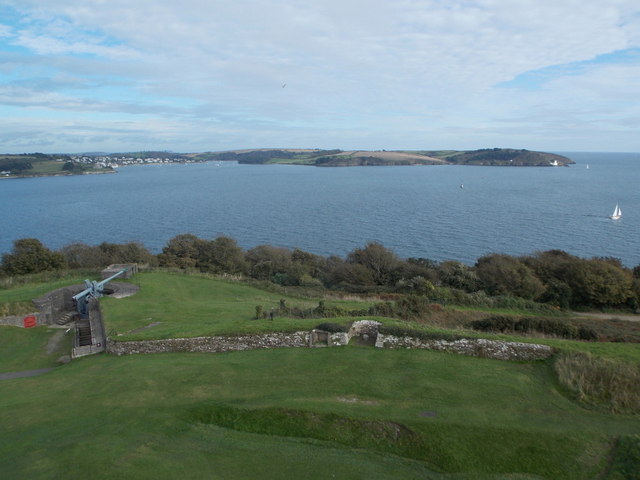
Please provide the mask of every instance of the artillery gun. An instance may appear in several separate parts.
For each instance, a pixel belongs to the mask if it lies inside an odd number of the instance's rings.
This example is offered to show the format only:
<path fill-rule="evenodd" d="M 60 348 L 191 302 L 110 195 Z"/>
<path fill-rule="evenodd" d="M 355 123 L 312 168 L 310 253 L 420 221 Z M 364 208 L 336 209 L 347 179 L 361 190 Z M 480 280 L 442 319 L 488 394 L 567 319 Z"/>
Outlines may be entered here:
<path fill-rule="evenodd" d="M 128 267 L 121 270 L 115 274 L 99 282 L 87 280 L 84 281 L 86 288 L 82 291 L 72 297 L 75 306 L 77 311 L 82 317 L 86 317 L 88 315 L 89 309 L 88 305 L 91 298 L 98 298 L 104 296 L 104 286 L 111 281 L 127 272 L 132 267 Z"/>

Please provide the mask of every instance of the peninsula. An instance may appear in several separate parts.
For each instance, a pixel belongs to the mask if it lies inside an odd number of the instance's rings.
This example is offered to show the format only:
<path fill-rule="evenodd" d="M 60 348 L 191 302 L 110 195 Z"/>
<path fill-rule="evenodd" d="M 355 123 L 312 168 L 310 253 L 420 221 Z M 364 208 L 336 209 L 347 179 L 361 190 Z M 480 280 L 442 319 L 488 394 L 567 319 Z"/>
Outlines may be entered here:
<path fill-rule="evenodd" d="M 550 153 L 531 151 L 523 149 L 495 148 L 470 151 L 446 150 L 430 150 L 418 151 L 386 150 L 368 151 L 362 150 L 284 149 L 268 149 L 264 148 L 200 153 L 182 153 L 151 151 L 144 152 L 111 154 L 101 153 L 89 153 L 76 155 L 35 153 L 29 154 L 8 154 L 0 155 L 0 178 L 7 178 L 105 173 L 115 173 L 119 166 L 171 163 L 191 163 L 213 161 L 220 162 L 233 161 L 243 164 L 287 164 L 326 167 L 367 166 L 440 165 L 511 166 L 546 167 L 565 166 L 575 163 L 567 157 Z"/>

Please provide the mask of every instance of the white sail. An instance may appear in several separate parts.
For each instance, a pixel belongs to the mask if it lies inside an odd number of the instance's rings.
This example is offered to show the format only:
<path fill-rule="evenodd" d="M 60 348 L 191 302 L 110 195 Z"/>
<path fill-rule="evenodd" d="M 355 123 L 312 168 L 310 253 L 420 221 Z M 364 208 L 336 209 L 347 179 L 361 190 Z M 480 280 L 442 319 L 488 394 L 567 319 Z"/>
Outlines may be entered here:
<path fill-rule="evenodd" d="M 620 208 L 617 203 L 613 213 L 610 217 L 612 219 L 620 219 L 622 215 L 622 213 Z"/>

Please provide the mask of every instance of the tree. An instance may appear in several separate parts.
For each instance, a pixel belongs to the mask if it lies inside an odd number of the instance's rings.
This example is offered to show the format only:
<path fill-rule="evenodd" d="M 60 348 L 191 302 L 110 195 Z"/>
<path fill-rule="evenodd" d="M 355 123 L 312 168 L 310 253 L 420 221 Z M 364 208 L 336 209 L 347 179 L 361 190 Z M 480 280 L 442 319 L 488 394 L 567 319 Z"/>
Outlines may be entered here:
<path fill-rule="evenodd" d="M 160 266 L 169 267 L 175 267 L 183 269 L 195 268 L 197 263 L 200 250 L 204 241 L 192 234 L 181 234 L 169 240 L 167 244 L 158 256 Z"/>
<path fill-rule="evenodd" d="M 234 239 L 223 236 L 219 236 L 211 241 L 202 241 L 197 244 L 198 249 L 196 266 L 202 271 L 216 273 L 243 274 L 247 272 L 248 266 L 245 257 L 244 251 L 239 247 Z"/>
<path fill-rule="evenodd" d="M 363 249 L 356 249 L 347 255 L 347 263 L 362 265 L 370 271 L 374 283 L 378 285 L 388 285 L 392 283 L 392 273 L 399 263 L 398 257 L 390 250 L 378 243 L 374 242 L 368 242 Z"/>
<path fill-rule="evenodd" d="M 468 266 L 458 261 L 445 261 L 440 264 L 438 268 L 438 277 L 441 283 L 446 286 L 466 291 L 467 292 L 476 292 L 479 288 L 480 281 L 476 272 Z"/>
<path fill-rule="evenodd" d="M 633 290 L 633 276 L 631 272 L 603 259 L 594 259 L 588 260 L 582 259 L 578 262 L 574 262 L 565 273 L 565 281 L 571 287 L 573 303 L 577 305 L 601 307 L 610 306 L 620 306 L 632 300 L 635 296 Z"/>
<path fill-rule="evenodd" d="M 295 279 L 290 277 L 292 263 L 291 254 L 289 250 L 268 245 L 260 245 L 248 251 L 246 257 L 249 263 L 250 275 L 254 278 L 262 280 L 274 280 L 275 275 L 281 284 L 295 285 Z"/>
<path fill-rule="evenodd" d="M 537 278 L 532 270 L 516 258 L 507 255 L 499 254 L 491 254 L 478 259 L 475 266 L 475 270 L 480 280 L 482 288 L 490 295 L 501 295 L 514 296 L 529 299 L 535 299 L 543 293 L 544 289 L 543 283 Z"/>
<path fill-rule="evenodd" d="M 63 247 L 60 252 L 64 257 L 66 262 L 70 268 L 99 268 L 107 266 L 111 263 L 108 255 L 96 246 L 91 246 L 81 243 L 75 243 Z"/>
<path fill-rule="evenodd" d="M 352 287 L 369 287 L 377 285 L 372 275 L 372 271 L 363 265 L 357 263 L 341 262 L 332 261 L 332 269 L 327 272 L 327 283 L 332 286 L 343 288 L 349 290 L 361 290 Z"/>
<path fill-rule="evenodd" d="M 39 240 L 31 238 L 15 240 L 12 253 L 7 253 L 2 255 L 2 271 L 7 275 L 20 275 L 62 269 L 66 267 L 66 263 L 64 257 L 61 253 L 52 251 L 45 247 Z"/>
<path fill-rule="evenodd" d="M 141 244 L 136 242 L 131 242 L 123 244 L 118 244 L 103 242 L 97 247 L 107 258 L 109 264 L 137 263 L 141 264 L 156 265 L 158 262 L 156 257 L 145 247 Z"/>

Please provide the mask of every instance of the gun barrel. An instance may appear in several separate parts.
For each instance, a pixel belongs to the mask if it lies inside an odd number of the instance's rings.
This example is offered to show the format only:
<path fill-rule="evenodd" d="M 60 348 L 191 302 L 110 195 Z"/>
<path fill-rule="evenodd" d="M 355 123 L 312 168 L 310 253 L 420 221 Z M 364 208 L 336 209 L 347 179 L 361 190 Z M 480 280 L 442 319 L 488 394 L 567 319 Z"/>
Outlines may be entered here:
<path fill-rule="evenodd" d="M 126 272 L 131 268 L 129 267 L 126 268 L 121 270 L 115 274 L 110 277 L 106 278 L 97 284 L 101 286 L 104 285 L 110 281 L 125 273 Z"/>

